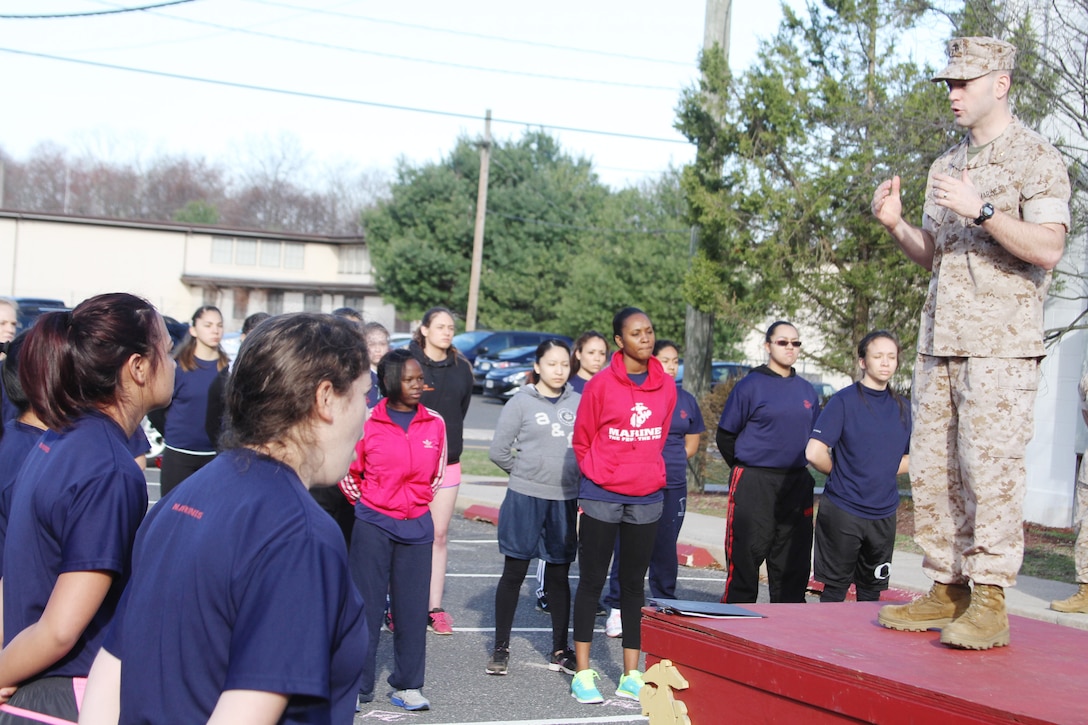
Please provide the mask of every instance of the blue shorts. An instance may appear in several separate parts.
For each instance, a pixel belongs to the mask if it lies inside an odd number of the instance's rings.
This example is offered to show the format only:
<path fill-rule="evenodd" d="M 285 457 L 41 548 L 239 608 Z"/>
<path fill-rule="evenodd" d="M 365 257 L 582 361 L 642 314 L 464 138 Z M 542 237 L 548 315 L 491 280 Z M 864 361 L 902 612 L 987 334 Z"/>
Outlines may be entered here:
<path fill-rule="evenodd" d="M 508 490 L 499 511 L 498 530 L 498 542 L 500 551 L 504 556 L 525 560 L 537 558 L 553 564 L 569 564 L 575 560 L 577 551 L 577 500 L 550 500 L 534 497 Z"/>

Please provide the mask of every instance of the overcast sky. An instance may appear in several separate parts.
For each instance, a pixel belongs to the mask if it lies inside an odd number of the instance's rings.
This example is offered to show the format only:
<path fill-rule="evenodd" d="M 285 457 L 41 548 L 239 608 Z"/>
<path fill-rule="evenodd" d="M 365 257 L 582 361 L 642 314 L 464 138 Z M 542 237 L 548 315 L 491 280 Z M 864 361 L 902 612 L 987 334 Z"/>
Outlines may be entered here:
<path fill-rule="evenodd" d="M 19 160 L 43 140 L 125 161 L 174 151 L 202 155 L 214 161 L 233 158 L 242 150 L 291 138 L 319 165 L 347 162 L 361 169 L 391 170 L 400 156 L 414 163 L 440 159 L 461 134 L 482 135 L 484 110 L 491 108 L 496 138 L 518 137 L 527 125 L 549 129 L 570 152 L 591 157 L 603 181 L 619 188 L 691 160 L 693 151 L 672 127 L 680 91 L 694 81 L 704 28 L 705 0 L 550 0 L 544 4 L 502 0 L 419 0 L 408 2 L 361 0 L 197 0 L 146 11 L 81 17 L 26 19 L 0 18 L 0 76 L 5 80 L 0 119 L 0 148 Z M 745 68 L 754 57 L 758 40 L 773 35 L 781 16 L 778 2 L 734 2 L 730 62 L 735 71 Z M 165 0 L 0 0 L 0 15 L 88 13 L 156 4 Z M 585 129 L 647 138 L 629 138 L 562 129 Z"/>

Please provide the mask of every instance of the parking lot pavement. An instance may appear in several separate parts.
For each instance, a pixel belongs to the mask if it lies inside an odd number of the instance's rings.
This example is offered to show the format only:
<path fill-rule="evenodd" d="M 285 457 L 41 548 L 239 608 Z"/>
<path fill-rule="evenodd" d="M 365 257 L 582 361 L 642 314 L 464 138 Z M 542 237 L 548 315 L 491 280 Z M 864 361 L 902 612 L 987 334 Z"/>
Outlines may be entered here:
<path fill-rule="evenodd" d="M 523 587 L 514 623 L 509 675 L 492 677 L 484 673 L 493 642 L 494 592 L 504 562 L 497 548 L 495 527 L 487 523 L 466 520 L 458 513 L 451 524 L 448 571 L 444 607 L 454 618 L 453 636 L 428 635 L 426 684 L 422 691 L 432 704 L 430 711 L 408 713 L 390 704 L 388 698 L 391 688 L 385 683 L 392 665 L 392 635 L 383 631 L 378 652 L 378 673 L 374 702 L 355 718 L 356 725 L 376 722 L 442 724 L 499 722 L 524 725 L 645 722 L 638 703 L 613 696 L 621 671 L 621 641 L 604 636 L 604 617 L 598 618 L 590 663 L 601 675 L 599 686 L 606 703 L 599 705 L 581 705 L 569 696 L 570 676 L 548 670 L 547 659 L 551 643 L 550 616 L 535 609 L 535 563 Z M 677 598 L 717 600 L 723 587 L 724 574 L 720 571 L 681 568 Z M 577 586 L 577 563 L 572 568 L 572 595 Z"/>

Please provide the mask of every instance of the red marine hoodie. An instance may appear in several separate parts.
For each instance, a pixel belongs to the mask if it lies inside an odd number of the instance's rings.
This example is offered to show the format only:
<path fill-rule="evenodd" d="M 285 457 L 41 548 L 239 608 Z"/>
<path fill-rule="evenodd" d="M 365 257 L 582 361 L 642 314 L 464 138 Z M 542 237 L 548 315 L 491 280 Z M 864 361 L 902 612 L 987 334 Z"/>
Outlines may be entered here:
<path fill-rule="evenodd" d="M 406 432 L 390 418 L 387 411 L 388 399 L 382 399 L 371 412 L 364 426 L 363 436 L 356 446 L 356 458 L 351 464 L 348 474 L 340 483 L 341 490 L 351 503 L 359 501 L 372 509 L 396 519 L 414 519 L 426 513 L 433 498 L 433 483 L 443 477 L 446 464 L 446 441 L 444 420 L 436 413 L 420 404 Z"/>
<path fill-rule="evenodd" d="M 573 436 L 573 447 L 582 475 L 607 491 L 627 496 L 643 496 L 654 493 L 666 486 L 666 479 L 663 451 L 677 397 L 675 381 L 667 375 L 657 358 L 649 358 L 647 379 L 639 386 L 629 378 L 621 351 L 614 353 L 609 366 L 587 382 L 577 414 Z"/>

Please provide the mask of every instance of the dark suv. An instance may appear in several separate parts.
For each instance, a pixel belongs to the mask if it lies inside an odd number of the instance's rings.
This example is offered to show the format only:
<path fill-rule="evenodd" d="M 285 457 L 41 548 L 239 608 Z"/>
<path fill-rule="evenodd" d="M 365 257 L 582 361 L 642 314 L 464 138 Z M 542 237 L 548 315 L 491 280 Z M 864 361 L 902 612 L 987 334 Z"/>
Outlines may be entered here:
<path fill-rule="evenodd" d="M 70 309 L 62 300 L 43 298 L 15 297 L 14 301 L 17 307 L 17 333 L 31 327 L 38 317 L 44 313 L 56 311 L 66 311 Z"/>
<path fill-rule="evenodd" d="M 488 355 L 493 356 L 501 351 L 514 347 L 537 345 L 547 339 L 555 338 L 560 339 L 570 345 L 573 341 L 568 337 L 547 332 L 508 330 L 504 331 L 484 330 L 477 330 L 469 332 L 463 332 L 453 337 L 452 344 L 473 364 L 479 355 Z"/>

